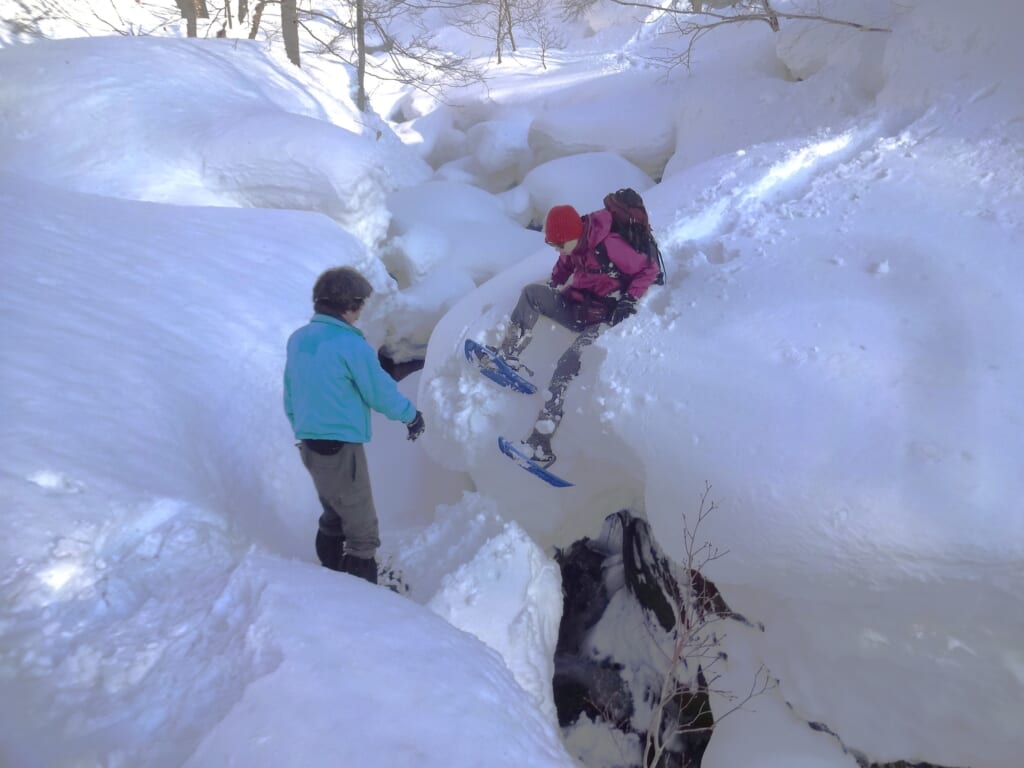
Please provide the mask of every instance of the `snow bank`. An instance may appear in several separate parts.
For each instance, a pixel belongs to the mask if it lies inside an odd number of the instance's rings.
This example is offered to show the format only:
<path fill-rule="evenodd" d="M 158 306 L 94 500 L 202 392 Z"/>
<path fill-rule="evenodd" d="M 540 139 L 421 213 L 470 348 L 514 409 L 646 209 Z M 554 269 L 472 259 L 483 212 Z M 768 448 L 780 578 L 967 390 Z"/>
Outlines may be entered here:
<path fill-rule="evenodd" d="M 360 727 L 340 735 L 363 761 L 564 765 L 568 760 L 538 705 L 546 639 L 554 615 L 549 546 L 593 534 L 605 514 L 627 508 L 650 518 L 661 545 L 678 556 L 687 515 L 709 482 L 718 507 L 702 531 L 729 554 L 708 569 L 732 607 L 765 624 L 765 633 L 733 640 L 727 683 L 738 688 L 762 659 L 781 684 L 764 706 L 730 720 L 712 741 L 707 760 L 849 766 L 843 745 L 869 759 L 994 767 L 1016 766 L 1023 689 L 1018 263 L 1024 239 L 1018 15 L 1008 1 L 962 10 L 954 1 L 891 14 L 892 36 L 789 30 L 706 50 L 692 77 L 652 87 L 626 56 L 566 58 L 544 79 L 533 68 L 512 73 L 490 102 L 422 113 L 420 139 L 464 209 L 418 242 L 436 212 L 417 191 L 393 197 L 401 240 L 386 254 L 409 287 L 400 292 L 371 248 L 386 236 L 389 193 L 426 179 L 422 161 L 356 122 L 301 74 L 228 41 L 77 40 L 0 50 L 3 400 L 11 406 L 0 440 L 11 534 L 3 543 L 4 746 L 17 758 L 314 764 L 339 741 L 340 712 Z M 372 343 L 426 341 L 410 331 L 444 313 L 432 335 L 423 374 L 413 382 L 429 431 L 413 448 L 395 424 L 380 425 L 376 474 L 389 552 L 421 601 L 435 604 L 498 649 L 491 650 L 411 602 L 251 547 L 306 560 L 316 500 L 279 412 L 285 336 L 308 317 L 310 284 L 324 266 L 346 263 L 366 271 L 377 291 L 362 320 Z M 494 439 L 526 436 L 543 400 L 496 389 L 461 359 L 467 337 L 496 342 L 523 283 L 545 278 L 555 258 L 533 232 L 478 269 L 454 247 L 469 218 L 489 221 L 500 233 L 473 231 L 484 244 L 530 222 L 549 201 L 578 201 L 582 210 L 626 177 L 645 190 L 671 280 L 642 302 L 639 316 L 607 333 L 586 354 L 555 443 L 558 471 L 577 485 L 558 492 L 503 460 Z M 543 322 L 525 360 L 544 382 L 571 337 Z M 417 495 L 420 478 L 442 472 L 425 461 L 409 473 L 400 449 L 425 450 L 444 469 L 445 485 Z M 635 124 L 609 80 L 622 70 L 652 122 Z M 546 111 L 578 106 L 575 145 Z M 746 80 L 726 76 L 740 47 Z M 329 212 L 204 209 L 244 205 Z M 366 712 L 408 713 L 398 726 Z M 457 184 L 498 190 L 497 203 Z"/>
<path fill-rule="evenodd" d="M 574 82 L 565 91 L 556 91 L 547 95 L 545 109 L 530 125 L 529 142 L 538 164 L 570 155 L 591 152 L 615 152 L 654 178 L 659 178 L 666 163 L 675 148 L 675 137 L 671 129 L 672 122 L 666 118 L 671 111 L 674 89 L 651 86 L 648 73 L 613 72 L 615 77 L 595 75 L 595 79 L 585 83 Z M 608 104 L 619 104 L 618 108 L 609 110 Z"/>
<path fill-rule="evenodd" d="M 608 332 L 584 356 L 583 374 L 569 389 L 567 413 L 555 441 L 558 472 L 577 486 L 559 493 L 514 472 L 493 451 L 493 435 L 525 436 L 542 401 L 490 389 L 458 359 L 461 337 L 495 341 L 523 283 L 546 277 L 554 258 L 538 254 L 456 305 L 437 326 L 420 395 L 446 424 L 433 447 L 446 446 L 446 463 L 464 469 L 539 541 L 561 544 L 619 503 L 647 513 L 664 548 L 681 556 L 683 515 L 693 516 L 707 482 L 718 507 L 702 532 L 730 554 L 708 569 L 732 607 L 767 626 L 751 649 L 781 681 L 777 697 L 750 729 L 775 727 L 785 707 L 795 734 L 801 721 L 820 721 L 838 735 L 793 749 L 810 760 L 824 748 L 840 766 L 843 747 L 877 761 L 902 760 L 1003 768 L 1014 764 L 1022 685 L 1015 639 L 1021 636 L 1022 601 L 1009 590 L 1024 561 L 1024 524 L 1013 510 L 1024 489 L 1013 458 L 1024 454 L 1017 403 L 1024 362 L 1005 334 L 1024 320 L 1014 299 L 1024 197 L 1019 100 L 1013 101 L 1020 70 L 1008 59 L 1013 32 L 993 31 L 1014 14 L 981 18 L 927 6 L 893 18 L 894 34 L 848 41 L 826 56 L 810 57 L 799 46 L 822 45 L 825 38 L 785 39 L 780 54 L 809 79 L 768 90 L 764 109 L 779 111 L 779 120 L 750 119 L 733 132 L 712 119 L 727 155 L 678 157 L 646 197 L 669 261 L 670 283 L 647 298 L 634 321 Z M 570 336 L 542 323 L 525 359 L 543 383 Z M 901 45 L 920 46 L 947 60 L 942 78 L 931 79 Z M 852 70 L 850 85 L 822 114 L 819 96 Z M 951 50 L 953 29 L 969 33 Z"/>
<path fill-rule="evenodd" d="M 458 632 L 439 617 L 412 602 L 361 581 L 312 567 L 297 575 L 293 564 L 256 556 L 252 563 L 266 587 L 262 598 L 267 607 L 246 633 L 278 651 L 279 661 L 269 673 L 247 685 L 232 709 L 211 729 L 185 765 L 195 767 L 231 763 L 250 765 L 323 765 L 343 755 L 345 761 L 361 765 L 422 766 L 571 766 L 554 725 L 544 718 L 493 651 L 468 634 Z M 308 651 L 322 646 L 324 636 L 343 638 L 331 654 Z M 284 700 L 289 728 L 281 729 Z"/>
<path fill-rule="evenodd" d="M 528 173 L 523 180 L 522 188 L 530 194 L 532 220 L 541 228 L 548 212 L 554 205 L 572 204 L 581 214 L 602 208 L 604 195 L 609 191 L 626 187 L 631 187 L 642 193 L 654 185 L 653 180 L 641 170 L 618 155 L 611 152 L 592 152 L 573 155 L 540 164 Z"/>
<path fill-rule="evenodd" d="M 603 344 L 608 352 L 595 396 L 620 402 L 613 426 L 648 468 L 647 505 L 662 542 L 679 541 L 680 511 L 694 515 L 699 488 L 708 481 L 720 505 L 703 532 L 730 553 L 709 570 L 732 607 L 753 618 L 771 617 L 759 651 L 781 683 L 781 693 L 804 719 L 820 720 L 872 760 L 915 760 L 1004 767 L 1013 764 L 1021 682 L 1014 673 L 1021 601 L 1006 590 L 1024 558 L 1022 522 L 1007 510 L 1024 489 L 1012 458 L 1023 451 L 1014 394 L 1024 376 L 1020 356 L 1006 351 L 1004 333 L 1024 320 L 1007 292 L 1021 244 L 1021 159 L 1009 148 L 1020 145 L 1020 128 L 1002 119 L 969 142 L 960 137 L 1005 108 L 982 101 L 977 112 L 960 102 L 950 112 L 933 107 L 916 121 L 901 95 L 918 89 L 903 77 L 903 37 L 887 46 L 886 84 L 879 121 L 854 128 L 844 149 L 829 153 L 791 153 L 800 163 L 774 165 L 760 181 L 740 173 L 748 156 L 693 171 L 698 179 L 720 173 L 728 201 L 696 229 L 684 222 L 666 236 L 688 256 L 669 296 L 649 300 L 654 312 Z M 929 99 L 947 104 L 960 92 L 999 93 L 1018 70 L 958 71 L 973 84 L 935 79 Z M 911 29 L 932 24 L 930 7 L 911 17 Z M 693 190 L 684 172 L 662 186 Z M 636 350 L 660 350 L 651 360 Z"/>
<path fill-rule="evenodd" d="M 484 762 L 569 766 L 554 725 L 538 707 L 544 659 L 552 654 L 545 635 L 531 635 L 533 645 L 507 645 L 520 670 L 538 669 L 527 695 L 495 652 L 415 603 L 310 563 L 318 503 L 294 450 L 279 396 L 286 335 L 309 316 L 309 287 L 322 266 L 341 262 L 359 267 L 386 295 L 389 279 L 360 243 L 327 218 L 310 213 L 173 207 L 66 192 L 3 175 L 0 188 L 6 243 L 0 315 L 10 334 L 0 361 L 4 401 L 14 404 L 0 436 L 6 471 L 0 482 L 10 534 L 0 546 L 3 563 L 0 672 L 6 683 L 0 729 L 5 759 L 17 764 L 90 762 L 178 766 L 242 761 L 249 765 L 320 764 L 340 747 L 367 764 L 477 766 Z M 422 572 L 440 580 L 439 563 L 454 571 L 475 556 L 463 525 L 445 562 L 445 518 L 431 526 L 430 505 L 461 494 L 461 476 L 442 476 L 405 437 L 403 427 L 387 421 L 370 449 L 385 541 L 381 555 L 394 557 L 405 541 L 414 580 Z M 485 557 L 476 584 L 482 604 L 515 624 L 520 600 L 530 600 L 538 625 L 555 626 L 560 597 L 541 554 L 521 537 L 501 561 L 513 580 L 488 581 Z M 365 315 L 370 337 L 381 335 L 373 319 L 386 296 L 373 298 Z M 509 594 L 502 587 L 532 568 L 537 576 Z"/>
<path fill-rule="evenodd" d="M 361 270 L 385 294 L 389 281 L 382 268 L 353 237 L 325 217 L 309 213 L 173 207 L 58 191 L 5 177 L 1 192 L 7 218 L 2 312 L 13 341 L 5 346 L 5 391 L 19 403 L 3 437 L 9 472 L 20 478 L 44 468 L 68 475 L 99 476 L 127 493 L 184 499 L 213 508 L 285 551 L 302 551 L 294 537 L 288 477 L 297 485 L 305 470 L 278 447 L 292 442 L 280 401 L 280 374 L 287 335 L 309 317 L 311 284 L 326 265 L 349 264 Z M 57 223 L 60 237 L 45 235 Z"/>
<path fill-rule="evenodd" d="M 178 40 L 128 37 L 116 39 L 69 39 L 12 47 L 0 51 L 0 61 L 6 73 L 0 92 L 6 115 L 1 132 L 0 164 L 6 171 L 69 189 L 114 197 L 167 203 L 292 208 L 327 213 L 369 245 L 383 237 L 388 223 L 383 206 L 387 190 L 426 179 L 429 170 L 417 157 L 375 126 L 366 127 L 352 105 L 331 100 L 298 70 L 283 70 L 255 42 L 219 40 Z"/>
<path fill-rule="evenodd" d="M 475 283 L 483 282 L 517 261 L 539 245 L 540 237 L 508 217 L 497 199 L 476 187 L 452 182 L 434 181 L 394 192 L 387 201 L 393 215 L 388 245 L 381 256 L 391 273 L 403 287 L 421 282 L 427 275 L 442 272 L 455 281 L 462 272 Z"/>
<path fill-rule="evenodd" d="M 446 577 L 442 588 L 427 605 L 454 626 L 471 633 L 501 654 L 508 668 L 524 691 L 528 692 L 540 712 L 552 723 L 557 722 L 551 683 L 554 671 L 553 653 L 557 640 L 562 608 L 561 580 L 558 567 L 515 523 L 509 523 L 501 533 L 485 543 L 472 559 Z"/>

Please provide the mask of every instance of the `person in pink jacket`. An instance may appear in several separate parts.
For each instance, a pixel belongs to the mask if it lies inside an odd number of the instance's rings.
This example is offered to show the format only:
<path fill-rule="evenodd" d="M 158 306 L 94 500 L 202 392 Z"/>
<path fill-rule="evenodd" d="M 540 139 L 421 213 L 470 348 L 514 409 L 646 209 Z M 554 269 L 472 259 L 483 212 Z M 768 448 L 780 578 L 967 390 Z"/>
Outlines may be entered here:
<path fill-rule="evenodd" d="M 520 447 L 540 466 L 547 468 L 556 460 L 550 442 L 562 419 L 564 395 L 570 381 L 579 373 L 582 350 L 596 339 L 603 327 L 616 325 L 636 312 L 636 304 L 659 275 L 658 263 L 635 250 L 618 234 L 612 231 L 612 214 L 604 209 L 581 216 L 571 205 L 558 205 L 549 210 L 544 227 L 545 241 L 558 252 L 558 258 L 547 284 L 538 283 L 525 286 L 511 316 L 509 327 L 497 353 L 515 370 L 532 374 L 519 360 L 532 338 L 532 331 L 541 314 L 578 334 L 559 360 L 549 384 L 549 398 L 540 412 L 532 432 Z"/>

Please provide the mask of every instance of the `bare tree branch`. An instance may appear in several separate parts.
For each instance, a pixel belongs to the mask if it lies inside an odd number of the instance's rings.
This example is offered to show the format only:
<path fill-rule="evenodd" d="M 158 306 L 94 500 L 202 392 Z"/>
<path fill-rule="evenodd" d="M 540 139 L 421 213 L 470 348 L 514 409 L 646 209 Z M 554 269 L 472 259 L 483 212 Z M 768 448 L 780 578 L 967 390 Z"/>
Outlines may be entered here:
<path fill-rule="evenodd" d="M 685 584 L 675 596 L 673 611 L 677 619 L 673 630 L 675 639 L 667 661 L 667 667 L 644 744 L 643 765 L 647 768 L 658 766 L 666 750 L 682 735 L 709 731 L 725 717 L 742 708 L 754 698 L 775 687 L 777 682 L 763 665 L 755 673 L 749 689 L 741 695 L 715 687 L 720 677 L 715 667 L 724 657 L 719 647 L 725 635 L 717 629 L 727 619 L 742 618 L 730 611 L 713 585 L 702 573 L 708 565 L 728 553 L 700 537 L 701 524 L 719 508 L 710 497 L 711 486 L 707 483 L 701 495 L 696 517 L 691 521 L 683 514 L 683 536 Z M 733 704 L 715 718 L 711 710 L 709 696 L 713 693 Z"/>
<path fill-rule="evenodd" d="M 438 48 L 431 40 L 432 33 L 419 19 L 422 11 L 441 8 L 450 11 L 467 8 L 471 4 L 466 0 L 433 0 L 427 3 L 416 0 L 383 0 L 369 4 L 362 0 L 342 0 L 320 10 L 300 11 L 300 24 L 318 45 L 317 53 L 329 55 L 352 66 L 356 71 L 356 103 L 363 111 L 369 106 L 365 81 L 368 74 L 381 81 L 396 81 L 435 95 L 444 90 L 483 81 L 483 73 L 467 59 Z"/>
<path fill-rule="evenodd" d="M 710 32 L 728 25 L 754 22 L 767 24 L 773 32 L 780 32 L 782 21 L 795 22 L 812 22 L 846 27 L 862 32 L 885 33 L 892 31 L 888 28 L 826 15 L 822 11 L 819 4 L 816 9 L 802 12 L 777 11 L 769 0 L 737 0 L 733 2 L 718 2 L 710 3 L 693 0 L 689 2 L 676 2 L 666 5 L 640 0 L 610 0 L 615 4 L 626 7 L 649 11 L 654 19 L 671 18 L 676 33 L 687 40 L 687 47 L 683 52 L 651 57 L 671 67 L 682 65 L 689 68 L 696 43 Z M 587 12 L 594 4 L 595 0 L 565 0 L 563 5 L 569 18 L 576 18 Z"/>

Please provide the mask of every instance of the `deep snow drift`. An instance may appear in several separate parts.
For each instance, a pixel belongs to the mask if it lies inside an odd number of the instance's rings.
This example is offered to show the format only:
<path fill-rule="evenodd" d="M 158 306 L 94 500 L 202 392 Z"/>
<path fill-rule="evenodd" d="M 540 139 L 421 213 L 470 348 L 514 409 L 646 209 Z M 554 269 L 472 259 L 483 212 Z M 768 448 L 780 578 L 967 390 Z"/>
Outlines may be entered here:
<path fill-rule="evenodd" d="M 0 190 L 5 280 L 0 284 L 3 495 L 6 500 L 0 666 L 6 692 L 0 737 L 5 762 L 22 763 L 328 765 L 339 746 L 362 762 L 393 765 L 572 764 L 558 738 L 548 683 L 561 597 L 550 548 L 596 532 L 605 515 L 626 507 L 646 516 L 665 551 L 681 556 L 683 522 L 709 482 L 718 508 L 701 531 L 729 553 L 708 568 L 729 604 L 766 628 L 728 632 L 724 686 L 742 692 L 762 661 L 781 684 L 715 730 L 703 766 L 854 766 L 856 756 L 991 768 L 1016 766 L 1024 698 L 1022 473 L 1019 257 L 1024 245 L 1024 123 L 1019 16 L 1007 1 L 969 10 L 947 0 L 891 10 L 871 5 L 890 35 L 787 24 L 780 35 L 749 26 L 705 38 L 691 72 L 650 69 L 639 56 L 657 41 L 600 18 L 544 71 L 525 58 L 499 73 L 488 95 L 464 94 L 447 107 L 413 94 L 376 95 L 378 112 L 404 120 L 393 127 L 361 119 L 347 101 L 343 69 L 296 71 L 244 40 L 99 39 L 34 43 L 0 49 Z M 387 555 L 409 585 L 408 600 L 325 572 L 309 562 L 316 501 L 294 453 L 279 402 L 284 338 L 308 317 L 309 288 L 320 270 L 341 263 L 364 269 L 377 290 L 362 323 L 370 339 L 401 358 L 428 352 L 424 372 L 402 383 L 428 417 L 423 444 L 407 445 L 400 425 L 377 421 L 370 454 Z M 643 191 L 669 264 L 670 283 L 647 296 L 640 313 L 589 349 L 555 442 L 558 471 L 577 485 L 559 492 L 535 481 L 496 453 L 496 435 L 525 436 L 542 401 L 499 390 L 468 368 L 459 353 L 464 337 L 495 340 L 522 284 L 546 277 L 555 257 L 531 228 L 554 202 L 595 209 L 606 191 L 628 184 Z M 527 359 L 542 383 L 571 336 L 542 322 Z M 621 119 L 627 95 L 643 106 L 638 121 Z"/>

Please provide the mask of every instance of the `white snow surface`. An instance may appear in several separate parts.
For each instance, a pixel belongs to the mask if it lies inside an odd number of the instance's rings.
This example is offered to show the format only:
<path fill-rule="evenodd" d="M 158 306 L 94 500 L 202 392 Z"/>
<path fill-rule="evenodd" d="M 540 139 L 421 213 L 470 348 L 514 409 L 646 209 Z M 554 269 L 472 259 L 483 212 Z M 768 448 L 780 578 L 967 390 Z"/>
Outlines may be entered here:
<path fill-rule="evenodd" d="M 1024 715 L 1024 416 L 1020 253 L 1024 252 L 1024 23 L 1011 0 L 878 2 L 824 5 L 829 13 L 889 27 L 883 34 L 794 22 L 722 28 L 698 43 L 690 70 L 653 68 L 643 55 L 673 42 L 650 27 L 635 35 L 609 9 L 591 15 L 543 70 L 528 49 L 492 71 L 491 85 L 441 101 L 381 87 L 374 108 L 401 123 L 361 116 L 349 100 L 347 70 L 320 62 L 296 70 L 264 42 L 117 36 L 17 42 L 5 34 L 0 52 L 0 400 L 0 489 L 8 531 L 0 546 L 0 763 L 13 766 L 418 765 L 454 766 L 600 764 L 602 734 L 571 754 L 561 742 L 549 686 L 562 597 L 551 548 L 597 532 L 605 515 L 626 507 L 646 517 L 667 553 L 682 558 L 684 517 L 692 521 L 706 487 L 716 506 L 699 531 L 727 554 L 707 567 L 727 602 L 765 631 L 731 630 L 721 686 L 742 694 L 762 662 L 780 685 L 721 722 L 703 759 L 705 768 L 856 765 L 856 758 L 990 768 L 1017 768 Z M 310 316 L 310 288 L 320 270 L 343 263 L 362 269 L 377 290 L 359 325 L 400 360 L 426 354 L 426 368 L 401 383 L 427 417 L 426 435 L 411 445 L 402 426 L 378 417 L 369 453 L 384 542 L 380 558 L 399 574 L 399 595 L 318 567 L 311 545 L 319 506 L 280 408 L 284 340 Z M 558 201 L 593 210 L 606 192 L 625 185 L 642 190 L 668 264 L 668 285 L 650 290 L 637 315 L 588 348 L 553 445 L 569 489 L 551 489 L 499 455 L 496 436 L 525 437 L 543 400 L 498 389 L 464 363 L 463 339 L 497 340 L 523 283 L 546 278 L 555 257 L 534 228 Z M 572 336 L 542 319 L 525 358 L 542 384 Z"/>

